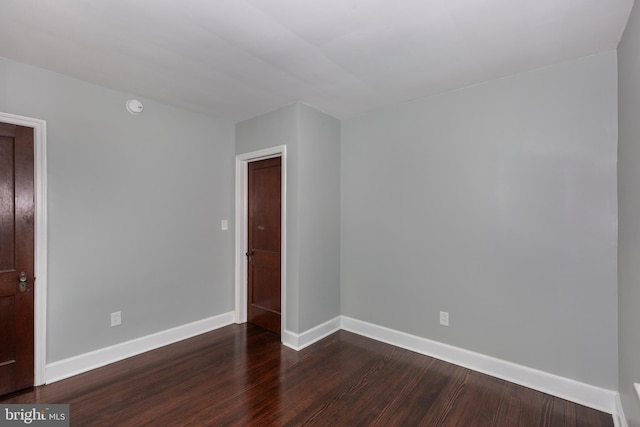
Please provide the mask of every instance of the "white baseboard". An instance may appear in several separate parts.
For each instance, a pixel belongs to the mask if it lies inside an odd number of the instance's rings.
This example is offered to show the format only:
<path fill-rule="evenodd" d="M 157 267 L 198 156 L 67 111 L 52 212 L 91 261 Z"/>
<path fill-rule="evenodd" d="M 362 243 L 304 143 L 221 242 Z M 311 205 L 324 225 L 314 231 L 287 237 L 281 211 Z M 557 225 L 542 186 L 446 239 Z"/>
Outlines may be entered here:
<path fill-rule="evenodd" d="M 621 400 L 619 394 L 617 394 L 615 400 L 615 410 L 613 414 L 614 427 L 628 427 L 628 425 L 623 409 Z"/>
<path fill-rule="evenodd" d="M 535 369 L 431 340 L 344 316 L 341 317 L 341 328 L 348 331 L 403 348 L 439 359 L 527 387 L 589 407 L 611 414 L 615 414 L 617 393 L 613 391 L 597 387 Z"/>
<path fill-rule="evenodd" d="M 296 334 L 290 331 L 285 330 L 282 339 L 282 343 L 288 347 L 298 351 L 314 343 L 339 330 L 341 326 L 341 317 L 338 316 L 300 334 Z"/>
<path fill-rule="evenodd" d="M 439 359 L 502 379 L 605 412 L 612 414 L 615 427 L 628 427 L 618 393 L 510 362 L 373 324 L 344 316 L 337 317 L 300 334 L 285 330 L 282 336 L 282 343 L 295 350 L 300 350 L 341 329 L 412 351 Z M 87 353 L 46 365 L 46 384 L 52 383 L 82 373 L 167 345 L 229 325 L 235 322 L 234 311 L 223 314 Z"/>
<path fill-rule="evenodd" d="M 51 383 L 82 373 L 164 346 L 229 325 L 234 323 L 234 312 L 229 312 L 167 330 L 104 348 L 52 363 L 46 366 L 46 384 Z"/>

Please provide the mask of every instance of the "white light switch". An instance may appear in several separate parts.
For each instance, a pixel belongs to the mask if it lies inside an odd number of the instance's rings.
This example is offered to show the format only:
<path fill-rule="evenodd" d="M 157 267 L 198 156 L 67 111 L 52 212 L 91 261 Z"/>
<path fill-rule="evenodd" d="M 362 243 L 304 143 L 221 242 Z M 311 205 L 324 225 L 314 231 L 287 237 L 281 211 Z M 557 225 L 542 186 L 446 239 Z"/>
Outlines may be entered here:
<path fill-rule="evenodd" d="M 228 230 L 228 220 L 224 219 L 222 220 L 221 221 L 221 230 Z"/>

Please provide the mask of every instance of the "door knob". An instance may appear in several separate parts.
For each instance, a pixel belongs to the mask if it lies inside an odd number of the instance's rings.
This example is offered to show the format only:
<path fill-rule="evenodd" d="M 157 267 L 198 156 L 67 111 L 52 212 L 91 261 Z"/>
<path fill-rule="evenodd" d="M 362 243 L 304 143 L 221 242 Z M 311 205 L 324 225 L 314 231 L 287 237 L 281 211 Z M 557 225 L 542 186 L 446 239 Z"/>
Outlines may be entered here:
<path fill-rule="evenodd" d="M 251 251 L 246 252 L 246 257 L 247 257 L 249 262 L 251 262 L 251 259 L 254 253 L 253 254 L 253 250 L 249 250 Z"/>
<path fill-rule="evenodd" d="M 27 275 L 25 272 L 21 272 L 19 276 L 19 288 L 20 292 L 25 292 L 27 289 L 27 279 L 28 281 Z"/>

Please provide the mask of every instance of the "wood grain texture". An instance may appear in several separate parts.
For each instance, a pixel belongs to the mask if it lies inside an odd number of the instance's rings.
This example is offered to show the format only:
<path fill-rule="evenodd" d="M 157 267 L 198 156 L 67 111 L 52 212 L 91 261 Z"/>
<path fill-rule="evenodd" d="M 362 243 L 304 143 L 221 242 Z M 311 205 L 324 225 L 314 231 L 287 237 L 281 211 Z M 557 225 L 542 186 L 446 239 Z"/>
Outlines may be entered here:
<path fill-rule="evenodd" d="M 69 403 L 71 407 L 71 426 L 186 426 L 302 426 L 536 426 L 595 427 L 614 426 L 611 415 L 435 359 L 343 331 L 338 332 L 299 352 L 281 346 L 278 335 L 249 324 L 230 326 L 150 352 L 62 381 L 0 398 L 0 403 Z"/>
<path fill-rule="evenodd" d="M 248 289 L 247 315 L 248 321 L 271 331 L 279 334 L 281 330 L 281 184 L 281 158 L 277 157 L 248 163 L 248 170 L 248 278 L 247 291 Z"/>
<path fill-rule="evenodd" d="M 31 387 L 34 383 L 34 213 L 34 146 L 33 129 L 6 123 L 0 123 L 0 394 Z M 25 273 L 28 279 L 25 291 L 19 291 L 19 279 L 21 271 Z"/>
<path fill-rule="evenodd" d="M 14 240 L 15 226 L 14 222 L 15 206 L 14 160 L 14 138 L 0 135 L 0 271 L 15 270 L 15 255 Z"/>

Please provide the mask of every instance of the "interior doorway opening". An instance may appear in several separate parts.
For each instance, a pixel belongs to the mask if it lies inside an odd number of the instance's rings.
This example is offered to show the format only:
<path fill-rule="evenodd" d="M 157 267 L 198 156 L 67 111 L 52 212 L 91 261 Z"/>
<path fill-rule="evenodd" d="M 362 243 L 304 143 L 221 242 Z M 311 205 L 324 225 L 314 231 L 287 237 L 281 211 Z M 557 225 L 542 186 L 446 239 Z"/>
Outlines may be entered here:
<path fill-rule="evenodd" d="M 249 185 L 248 172 L 250 163 L 262 160 L 277 158 L 281 158 L 281 215 L 280 222 L 281 226 L 280 247 L 280 305 L 281 309 L 280 322 L 280 329 L 281 341 L 286 329 L 286 317 L 287 313 L 286 304 L 286 205 L 287 171 L 286 146 L 282 145 L 236 156 L 236 176 L 235 239 L 236 246 L 235 261 L 235 323 L 244 323 L 248 321 L 248 291 L 247 286 L 249 273 L 247 255 L 249 251 L 248 242 L 249 211 L 248 194 Z"/>
<path fill-rule="evenodd" d="M 34 295 L 34 385 L 41 385 L 46 383 L 46 367 L 47 291 L 48 282 L 47 269 L 47 229 L 48 225 L 47 216 L 47 161 L 46 138 L 46 121 L 38 119 L 0 112 L 0 122 L 33 128 L 34 146 L 34 184 L 35 198 L 34 238 L 35 242 L 34 259 L 35 268 L 34 279 L 37 284 Z"/>

